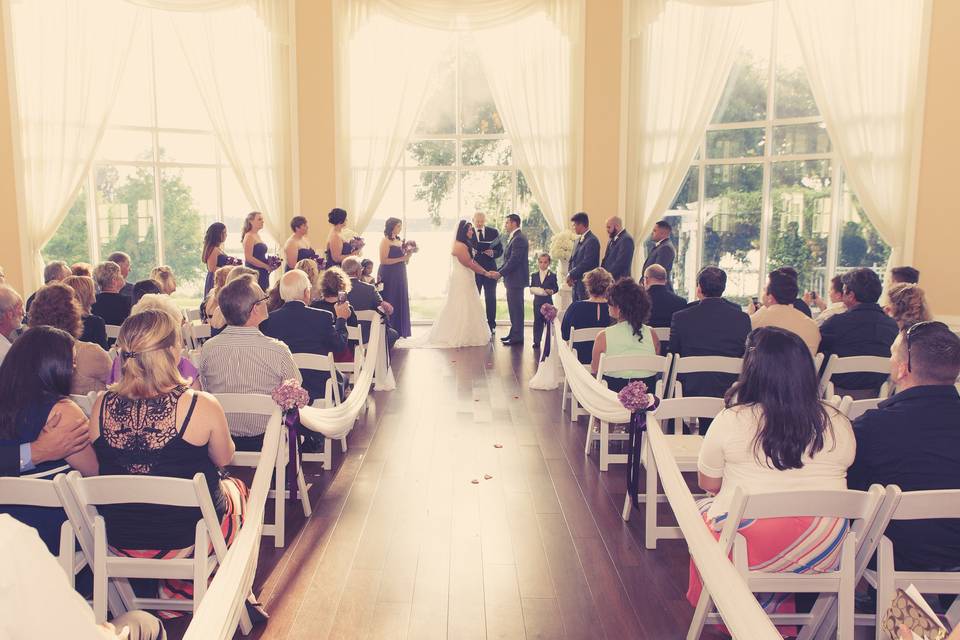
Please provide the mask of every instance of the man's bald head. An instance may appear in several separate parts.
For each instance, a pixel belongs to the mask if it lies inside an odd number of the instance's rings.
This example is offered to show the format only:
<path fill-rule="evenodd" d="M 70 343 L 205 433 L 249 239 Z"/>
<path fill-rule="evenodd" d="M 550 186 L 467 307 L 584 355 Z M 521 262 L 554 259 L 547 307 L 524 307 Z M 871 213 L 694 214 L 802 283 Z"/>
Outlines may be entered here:
<path fill-rule="evenodd" d="M 654 285 L 665 285 L 667 280 L 667 274 L 665 269 L 659 264 L 651 264 L 644 272 L 644 283 L 647 288 Z"/>
<path fill-rule="evenodd" d="M 623 228 L 623 224 L 621 218 L 617 216 L 613 216 L 608 218 L 605 224 L 606 229 L 608 233 L 611 238 L 615 237 Z"/>
<path fill-rule="evenodd" d="M 303 300 L 309 302 L 310 298 L 311 286 L 309 278 L 305 272 L 299 269 L 293 269 L 282 276 L 279 282 L 280 294 L 281 298 L 284 302 Z"/>

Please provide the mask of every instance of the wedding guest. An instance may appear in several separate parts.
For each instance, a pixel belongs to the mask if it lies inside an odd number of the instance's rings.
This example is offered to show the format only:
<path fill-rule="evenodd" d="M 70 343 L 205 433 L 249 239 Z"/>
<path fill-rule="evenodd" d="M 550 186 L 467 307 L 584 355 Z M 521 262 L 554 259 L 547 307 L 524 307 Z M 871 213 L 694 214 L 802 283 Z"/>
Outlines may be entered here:
<path fill-rule="evenodd" d="M 538 270 L 530 274 L 530 288 L 541 288 L 546 295 L 534 294 L 533 303 L 533 348 L 539 350 L 545 324 L 544 318 L 541 313 L 541 307 L 545 304 L 553 304 L 553 296 L 559 289 L 557 275 L 550 270 L 551 258 L 548 253 L 540 253 L 537 257 Z"/>
<path fill-rule="evenodd" d="M 269 289 L 269 274 L 277 268 L 268 262 L 267 251 L 267 244 L 261 240 L 259 233 L 264 225 L 263 215 L 259 212 L 253 211 L 246 216 L 241 235 L 241 240 L 244 252 L 244 265 L 257 271 L 258 283 L 261 289 L 265 291 Z"/>
<path fill-rule="evenodd" d="M 0 268 L 0 285 L 2 285 L 6 283 L 6 279 L 5 270 L 1 265 Z"/>
<path fill-rule="evenodd" d="M 176 280 L 172 268 L 165 265 L 154 267 L 151 271 L 150 278 L 155 281 L 160 285 L 161 293 L 167 295 L 173 294 L 177 290 Z"/>
<path fill-rule="evenodd" d="M 671 273 L 676 254 L 676 249 L 671 240 L 672 225 L 664 219 L 656 222 L 650 236 L 654 246 L 646 258 L 642 269 L 643 273 L 651 264 L 658 264 L 663 267 L 666 273 L 666 286 L 672 292 Z"/>
<path fill-rule="evenodd" d="M 199 355 L 197 364 L 203 389 L 212 393 L 251 393 L 268 395 L 284 381 L 293 378 L 299 383 L 302 378 L 288 347 L 279 341 L 264 335 L 257 327 L 269 316 L 266 307 L 267 297 L 252 275 L 243 273 L 229 282 L 218 293 L 219 309 L 228 325 L 220 334 L 206 341 Z M 264 431 L 267 425 L 267 417 L 239 414 L 230 414 L 230 429 L 239 450 L 257 451 L 262 448 Z"/>
<path fill-rule="evenodd" d="M 223 245 L 227 238 L 227 226 L 221 222 L 214 222 L 205 231 L 202 259 L 206 268 L 206 274 L 203 295 L 205 299 L 214 285 L 214 277 L 217 270 L 227 265 L 230 261 L 229 256 L 223 251 Z"/>
<path fill-rule="evenodd" d="M 65 261 L 58 260 L 52 261 L 45 266 L 43 274 L 44 284 L 61 281 L 73 274 Z M 27 298 L 25 310 L 28 314 L 36 293 L 36 291 Z"/>
<path fill-rule="evenodd" d="M 159 282 L 151 278 L 143 280 L 139 281 L 134 285 L 133 296 L 132 300 L 134 305 L 138 303 L 145 295 L 163 294 L 162 288 Z"/>
<path fill-rule="evenodd" d="M 360 249 L 353 246 L 349 240 L 345 240 L 342 236 L 343 231 L 346 225 L 347 217 L 347 212 L 339 208 L 333 208 L 328 215 L 328 221 L 331 226 L 327 241 L 326 254 L 327 266 L 340 266 L 344 258 L 351 255 L 359 255 Z"/>
<path fill-rule="evenodd" d="M 905 284 L 919 284 L 920 273 L 917 269 L 911 266 L 901 266 L 899 267 L 893 267 L 890 272 L 890 279 L 891 285 L 904 283 Z"/>
<path fill-rule="evenodd" d="M 280 294 L 279 282 L 271 288 L 267 293 L 267 309 L 269 313 L 272 313 L 283 306 L 283 301 Z"/>
<path fill-rule="evenodd" d="M 351 278 L 339 267 L 331 267 L 324 271 L 320 282 L 321 290 L 321 298 L 311 304 L 311 307 L 326 311 L 333 316 L 337 315 L 336 306 L 342 293 L 347 300 L 352 287 Z M 346 349 L 334 353 L 334 362 L 354 362 L 354 344 L 349 344 Z M 355 312 L 352 308 L 345 324 L 354 327 L 360 326 Z"/>
<path fill-rule="evenodd" d="M 868 355 L 872 356 L 889 357 L 891 346 L 899 331 L 896 321 L 886 315 L 877 302 L 882 292 L 882 286 L 879 276 L 869 268 L 857 268 L 842 274 L 842 280 L 844 289 L 843 298 L 847 311 L 829 318 L 821 327 L 821 340 L 820 349 L 827 359 L 834 354 L 843 357 Z M 876 373 L 850 373 L 834 376 L 833 381 L 838 395 L 849 395 L 855 399 L 875 397 L 888 376 Z"/>
<path fill-rule="evenodd" d="M 283 275 L 279 283 L 280 293 L 284 301 L 283 306 L 267 318 L 260 326 L 261 333 L 285 343 L 292 353 L 307 353 L 326 355 L 347 350 L 347 329 L 346 321 L 350 315 L 349 303 L 334 303 L 334 316 L 323 310 L 308 307 L 311 302 L 311 284 L 306 274 L 297 268 Z M 304 386 L 313 401 L 324 397 L 328 373 L 309 369 L 300 369 Z"/>
<path fill-rule="evenodd" d="M 726 408 L 716 416 L 701 446 L 698 464 L 700 488 L 714 495 L 698 502 L 706 526 L 718 538 L 734 493 L 738 487 L 749 493 L 800 490 L 846 490 L 846 470 L 854 460 L 855 442 L 849 419 L 819 397 L 819 382 L 807 345 L 794 333 L 772 326 L 755 329 L 748 337 L 743 369 L 737 383 L 726 393 Z M 779 572 L 817 573 L 835 570 L 840 558 L 840 542 L 850 526 L 845 519 L 802 517 L 754 519 L 741 523 L 739 533 L 746 539 L 749 568 L 772 567 Z M 765 594 L 759 597 L 768 613 L 789 613 L 795 610 L 791 594 Z M 687 599 L 695 605 L 701 592 L 701 582 L 691 559 Z M 780 629 L 791 636 L 794 629 Z"/>
<path fill-rule="evenodd" d="M 221 469 L 233 459 L 235 448 L 223 410 L 212 395 L 190 389 L 176 367 L 182 353 L 179 325 L 167 312 L 149 310 L 130 316 L 121 329 L 117 342 L 122 364 L 121 377 L 106 393 L 99 396 L 91 411 L 96 421 L 93 445 L 100 463 L 100 472 L 105 475 L 153 476 L 192 479 L 196 473 L 203 473 L 227 545 L 233 541 L 243 521 L 247 489 L 241 481 L 231 477 L 221 478 Z M 105 520 L 109 544 L 122 555 L 139 558 L 168 559 L 187 557 L 192 553 L 197 523 L 203 517 L 198 508 L 140 504 L 118 504 L 101 507 L 99 511 Z M 183 599 L 192 597 L 194 585 L 190 580 L 160 579 L 158 592 L 161 599 Z M 161 610 L 160 617 L 172 617 L 178 614 Z M 253 377 L 253 372 L 245 368 L 243 378 Z"/>
<path fill-rule="evenodd" d="M 83 276 L 92 277 L 93 267 L 90 263 L 84 262 L 77 262 L 70 266 L 72 275 L 77 276 Z"/>
<path fill-rule="evenodd" d="M 406 266 L 410 259 L 410 254 L 404 251 L 401 236 L 402 222 L 399 218 L 387 218 L 384 230 L 384 237 L 381 241 L 379 250 L 380 264 L 378 275 L 383 284 L 382 297 L 393 307 L 392 328 L 396 330 L 400 337 L 410 337 L 411 330 L 409 298 Z M 497 284 L 493 281 L 494 289 Z"/>
<path fill-rule="evenodd" d="M 587 293 L 582 280 L 586 273 L 600 266 L 600 244 L 598 238 L 589 230 L 589 215 L 584 212 L 579 212 L 570 218 L 574 233 L 580 236 L 569 261 L 567 283 L 573 290 L 573 302 L 587 299 Z"/>
<path fill-rule="evenodd" d="M 316 301 L 320 296 L 320 280 L 322 273 L 316 261 L 312 259 L 305 259 L 298 261 L 295 268 L 304 272 L 307 276 L 311 284 L 311 291 L 312 301 Z"/>
<path fill-rule="evenodd" d="M 597 268 L 585 273 L 582 279 L 588 297 L 584 300 L 575 301 L 565 311 L 561 325 L 561 336 L 564 341 L 569 341 L 572 329 L 607 327 L 612 323 L 608 305 L 607 293 L 613 282 L 612 278 L 608 272 L 602 268 Z M 582 364 L 591 364 L 593 350 L 593 344 L 589 342 L 578 342 L 573 345 L 579 360 Z"/>
<path fill-rule="evenodd" d="M 630 278 L 622 278 L 611 286 L 607 294 L 610 316 L 614 319 L 615 323 L 598 334 L 593 346 L 591 365 L 592 374 L 596 375 L 599 367 L 601 355 L 605 353 L 609 356 L 653 356 L 659 354 L 659 341 L 646 323 L 649 317 L 651 308 L 650 298 L 645 290 Z M 654 390 L 658 372 L 649 370 L 633 370 L 612 372 L 603 376 L 610 390 L 620 392 L 630 381 L 641 379 L 650 390 Z"/>
<path fill-rule="evenodd" d="M 347 299 L 353 311 L 377 311 L 385 316 L 385 321 L 392 320 L 394 310 L 393 306 L 382 298 L 380 293 L 375 286 L 364 282 L 360 279 L 362 268 L 359 260 L 355 257 L 347 257 L 343 263 L 343 269 L 350 279 L 350 288 Z M 387 348 L 391 348 L 399 337 L 398 332 L 391 326 L 387 326 Z M 369 341 L 370 324 L 366 322 L 360 322 L 363 339 L 365 343 Z"/>
<path fill-rule="evenodd" d="M 478 210 L 473 217 L 477 250 L 474 259 L 483 269 L 489 272 L 497 270 L 497 260 L 503 255 L 504 247 L 497 228 L 486 226 L 486 214 Z M 497 281 L 485 274 L 475 273 L 475 279 L 479 292 L 483 295 L 487 322 L 491 332 L 495 331 L 496 325 L 497 303 L 496 295 Z"/>
<path fill-rule="evenodd" d="M 361 261 L 361 281 L 369 284 L 376 285 L 377 283 L 376 279 L 373 275 L 374 262 L 371 260 L 366 258 Z"/>
<path fill-rule="evenodd" d="M 287 239 L 284 246 L 284 253 L 286 261 L 285 271 L 294 270 L 296 264 L 302 260 L 309 259 L 314 259 L 317 255 L 316 251 L 312 249 L 312 246 L 307 234 L 309 230 L 307 219 L 303 216 L 294 216 L 290 222 L 290 227 L 293 233 Z"/>
<path fill-rule="evenodd" d="M 91 309 L 92 313 L 102 318 L 106 324 L 120 326 L 129 315 L 132 304 L 131 297 L 119 293 L 124 285 L 124 281 L 118 263 L 107 261 L 97 265 L 94 271 L 94 278 L 100 291 Z"/>
<path fill-rule="evenodd" d="M 24 307 L 21 296 L 9 285 L 4 284 L 0 286 L 0 363 L 4 360 L 11 347 L 15 333 L 21 327 L 24 316 Z"/>
<path fill-rule="evenodd" d="M 227 321 L 219 307 L 218 298 L 215 297 L 211 302 L 213 303 L 212 309 L 208 322 L 211 327 L 211 337 L 219 334 L 227 324 Z M 250 275 L 257 279 L 257 270 L 241 266 L 235 266 L 227 269 L 222 286 L 216 291 L 219 293 L 223 286 L 245 275 Z"/>
<path fill-rule="evenodd" d="M 821 297 L 812 291 L 804 294 L 803 298 L 805 303 L 809 305 L 818 307 L 819 311 L 813 318 L 818 326 L 822 326 L 825 321 L 837 314 L 846 311 L 846 306 L 843 302 L 843 286 L 841 276 L 837 275 L 831 279 L 829 294 L 829 304 Z"/>
<path fill-rule="evenodd" d="M 600 267 L 606 268 L 615 282 L 622 277 L 630 277 L 635 247 L 634 239 L 624 228 L 621 218 L 617 216 L 612 216 L 606 222 L 606 228 L 609 238 Z"/>
<path fill-rule="evenodd" d="M 235 266 L 229 265 L 218 268 L 214 274 L 212 287 L 203 300 L 200 305 L 200 315 L 202 322 L 210 324 L 213 315 L 217 308 L 217 302 L 216 298 L 219 291 L 226 283 L 227 278 Z"/>
<path fill-rule="evenodd" d="M 901 332 L 915 324 L 934 319 L 926 302 L 924 291 L 916 284 L 899 283 L 893 286 L 888 292 L 888 301 L 884 308 L 885 313 L 895 320 Z"/>
<path fill-rule="evenodd" d="M 881 402 L 876 410 L 867 411 L 855 421 L 856 457 L 848 475 L 850 489 L 866 490 L 871 484 L 896 485 L 906 492 L 923 490 L 960 489 L 960 449 L 957 442 L 957 434 L 960 427 L 960 398 L 955 383 L 960 373 L 960 339 L 942 322 L 923 321 L 911 326 L 897 337 L 891 350 L 891 379 L 898 393 Z M 898 571 L 957 571 L 960 566 L 960 520 L 936 520 L 892 521 L 884 534 L 893 542 L 895 564 Z"/>
<path fill-rule="evenodd" d="M 805 300 L 805 296 L 801 298 L 799 288 L 799 274 L 796 269 L 791 266 L 785 266 L 778 268 L 783 272 L 793 277 L 798 283 L 798 297 L 793 300 L 792 306 L 809 318 L 813 317 L 812 311 L 809 305 Z"/>
<path fill-rule="evenodd" d="M 796 278 L 784 269 L 778 269 L 769 273 L 767 285 L 762 307 L 758 308 L 752 306 L 751 323 L 753 328 L 772 326 L 781 328 L 799 335 L 807 345 L 812 357 L 816 356 L 820 341 L 820 329 L 814 321 L 795 308 L 793 302 L 797 299 L 798 287 Z"/>
<path fill-rule="evenodd" d="M 0 368 L 0 440 L 15 441 L 22 445 L 35 442 L 40 436 L 46 423 L 53 418 L 68 422 L 85 421 L 86 417 L 81 410 L 69 397 L 73 384 L 74 338 L 66 332 L 50 326 L 29 328 L 16 342 Z M 6 513 L 35 528 L 50 550 L 59 553 L 60 527 L 67 517 L 62 509 L 25 506 L 0 506 L 0 513 Z M 89 446 L 85 446 L 64 459 L 55 459 L 34 465 L 32 473 L 49 478 L 72 467 L 85 475 L 96 475 L 98 471 L 97 457 Z M 42 297 L 38 295 L 37 304 L 41 305 Z"/>
<path fill-rule="evenodd" d="M 643 284 L 650 298 L 652 307 L 649 323 L 650 327 L 669 327 L 674 313 L 687 307 L 687 299 L 675 294 L 667 288 L 667 275 L 665 269 L 660 264 L 652 264 L 643 273 Z M 669 343 L 665 346 L 669 348 Z"/>
<path fill-rule="evenodd" d="M 105 350 L 109 348 L 106 335 L 104 319 L 91 313 L 91 308 L 96 299 L 95 284 L 91 276 L 70 276 L 62 282 L 72 288 L 81 310 L 83 327 L 82 333 L 78 339 L 83 342 L 95 343 Z"/>
<path fill-rule="evenodd" d="M 117 251 L 112 253 L 107 257 L 107 261 L 116 263 L 120 269 L 120 274 L 123 280 L 123 283 L 119 290 L 119 293 L 131 300 L 131 304 L 133 304 L 133 284 L 127 280 L 131 267 L 131 259 L 129 255 L 122 251 Z"/>

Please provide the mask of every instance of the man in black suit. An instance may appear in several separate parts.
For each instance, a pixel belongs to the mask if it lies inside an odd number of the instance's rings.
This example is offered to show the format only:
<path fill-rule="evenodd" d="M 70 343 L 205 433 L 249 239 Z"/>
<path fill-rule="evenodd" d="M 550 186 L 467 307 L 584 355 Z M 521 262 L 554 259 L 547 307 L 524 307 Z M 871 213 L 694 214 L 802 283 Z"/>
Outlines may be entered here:
<path fill-rule="evenodd" d="M 120 267 L 121 275 L 124 281 L 118 292 L 131 300 L 131 304 L 135 304 L 133 300 L 133 293 L 134 284 L 127 280 L 131 267 L 131 258 L 127 253 L 120 251 L 112 252 L 106 260 L 114 262 Z"/>
<path fill-rule="evenodd" d="M 341 267 L 351 279 L 351 287 L 347 299 L 354 311 L 379 311 L 386 321 L 393 312 L 393 306 L 388 302 L 384 301 L 380 293 L 373 284 L 363 282 L 360 278 L 363 270 L 361 260 L 356 257 L 352 256 L 344 259 Z M 399 337 L 398 332 L 388 326 L 386 331 L 387 339 L 387 347 L 391 348 Z M 360 326 L 364 343 L 369 342 L 370 323 L 361 321 Z"/>
<path fill-rule="evenodd" d="M 540 311 L 543 304 L 553 304 L 552 295 L 558 291 L 558 281 L 556 275 L 548 269 L 552 260 L 548 253 L 542 253 L 537 257 L 538 270 L 530 274 L 530 288 L 542 288 L 547 295 L 543 296 L 534 294 L 533 305 L 534 320 L 533 325 L 533 349 L 539 349 L 545 321 Z"/>
<path fill-rule="evenodd" d="M 281 297 L 285 302 L 283 306 L 270 314 L 258 327 L 263 334 L 285 343 L 292 353 L 308 353 L 320 355 L 328 355 L 345 350 L 347 346 L 347 334 L 346 321 L 350 314 L 349 303 L 341 303 L 334 305 L 336 318 L 327 311 L 308 307 L 311 300 L 311 285 L 307 274 L 297 268 L 284 274 L 279 283 Z M 301 370 L 303 387 L 309 392 L 311 401 L 324 397 L 325 385 L 330 376 L 327 372 L 312 370 Z"/>
<path fill-rule="evenodd" d="M 58 260 L 48 263 L 45 267 L 43 273 L 44 285 L 54 282 L 61 281 L 73 274 L 65 261 Z M 27 299 L 25 306 L 26 313 L 28 313 L 36 294 L 35 290 Z"/>
<path fill-rule="evenodd" d="M 505 346 L 522 345 L 524 336 L 524 291 L 529 284 L 528 271 L 528 259 L 529 247 L 527 238 L 520 230 L 521 221 L 518 214 L 509 214 L 506 219 L 504 229 L 508 238 L 504 252 L 504 262 L 499 271 L 494 272 L 497 279 L 503 278 L 506 294 L 511 328 L 509 334 L 501 341 Z"/>
<path fill-rule="evenodd" d="M 687 300 L 668 290 L 666 286 L 666 273 L 662 266 L 654 263 L 644 271 L 643 283 L 651 300 L 652 307 L 648 325 L 652 327 L 670 327 L 674 313 L 687 307 Z"/>
<path fill-rule="evenodd" d="M 655 225 L 651 234 L 651 238 L 655 245 L 645 260 L 643 267 L 644 273 L 651 264 L 658 264 L 663 267 L 667 275 L 667 288 L 672 291 L 671 273 L 676 254 L 676 250 L 670 239 L 672 227 L 666 220 L 659 220 Z"/>
<path fill-rule="evenodd" d="M 670 351 L 682 357 L 693 356 L 717 356 L 740 357 L 744 355 L 746 339 L 751 330 L 750 317 L 735 304 L 722 298 L 726 283 L 726 273 L 717 267 L 710 266 L 703 269 L 698 273 L 696 294 L 698 301 L 681 310 L 674 313 L 671 325 Z M 700 396 L 721 397 L 737 379 L 737 375 L 718 373 L 683 374 L 680 379 L 685 397 Z M 706 432 L 711 421 L 700 419 L 701 434 Z"/>
<path fill-rule="evenodd" d="M 635 244 L 631 235 L 625 231 L 622 221 L 619 217 L 613 216 L 606 221 L 606 229 L 610 238 L 605 250 L 603 259 L 600 266 L 607 270 L 613 278 L 614 282 L 623 277 L 631 277 L 631 266 L 634 256 Z"/>
<path fill-rule="evenodd" d="M 129 297 L 119 293 L 125 282 L 122 276 L 119 265 L 110 261 L 98 264 L 94 271 L 94 277 L 100 290 L 91 309 L 91 313 L 102 318 L 107 325 L 121 325 L 130 314 L 132 305 Z"/>
<path fill-rule="evenodd" d="M 473 219 L 478 246 L 475 261 L 488 272 L 497 270 L 496 262 L 503 254 L 503 246 L 497 229 L 485 226 L 486 217 L 484 213 L 476 212 Z M 478 290 L 484 297 L 487 319 L 491 332 L 495 331 L 497 306 L 496 293 L 496 280 L 481 274 L 475 274 Z"/>
<path fill-rule="evenodd" d="M 574 232 L 581 237 L 575 248 L 569 262 L 567 284 L 573 288 L 573 301 L 584 300 L 588 298 L 582 279 L 584 274 L 598 267 L 600 263 L 600 245 L 599 240 L 589 229 L 589 216 L 584 212 L 577 212 L 571 219 Z"/>

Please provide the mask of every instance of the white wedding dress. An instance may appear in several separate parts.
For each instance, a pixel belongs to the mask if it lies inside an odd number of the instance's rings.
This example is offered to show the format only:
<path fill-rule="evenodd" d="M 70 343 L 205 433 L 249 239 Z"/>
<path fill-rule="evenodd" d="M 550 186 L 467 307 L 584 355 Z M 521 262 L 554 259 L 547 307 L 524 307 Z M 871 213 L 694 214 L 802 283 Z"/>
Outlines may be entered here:
<path fill-rule="evenodd" d="M 451 256 L 451 264 L 446 299 L 440 312 L 427 334 L 422 336 L 399 340 L 395 345 L 400 348 L 451 348 L 488 345 L 491 335 L 481 298 L 477 288 L 474 271 L 463 265 L 455 256 Z"/>

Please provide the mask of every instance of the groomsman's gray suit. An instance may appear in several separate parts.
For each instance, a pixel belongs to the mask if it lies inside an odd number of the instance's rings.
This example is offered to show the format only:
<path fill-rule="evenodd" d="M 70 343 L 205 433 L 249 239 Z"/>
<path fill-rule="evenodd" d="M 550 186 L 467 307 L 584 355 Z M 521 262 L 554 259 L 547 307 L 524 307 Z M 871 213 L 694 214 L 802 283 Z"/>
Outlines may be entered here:
<path fill-rule="evenodd" d="M 524 335 L 524 291 L 529 286 L 528 261 L 529 247 L 527 238 L 518 228 L 507 241 L 504 253 L 504 260 L 499 272 L 502 276 L 505 287 L 511 328 L 506 340 L 510 342 L 522 343 Z"/>
<path fill-rule="evenodd" d="M 643 272 L 653 264 L 659 264 L 664 268 L 667 274 L 667 286 L 668 290 L 673 291 L 671 279 L 671 273 L 676 254 L 676 250 L 669 237 L 655 245 L 648 255 L 643 265 Z"/>
<path fill-rule="evenodd" d="M 585 273 L 594 269 L 600 265 L 600 246 L 599 239 L 588 229 L 582 236 L 575 248 L 569 262 L 568 276 L 573 282 L 573 301 L 584 300 L 588 297 L 582 279 Z"/>
<path fill-rule="evenodd" d="M 635 245 L 632 236 L 622 229 L 619 234 L 610 240 L 607 245 L 601 266 L 611 274 L 615 282 L 622 277 L 631 277 L 631 266 L 634 254 Z"/>

